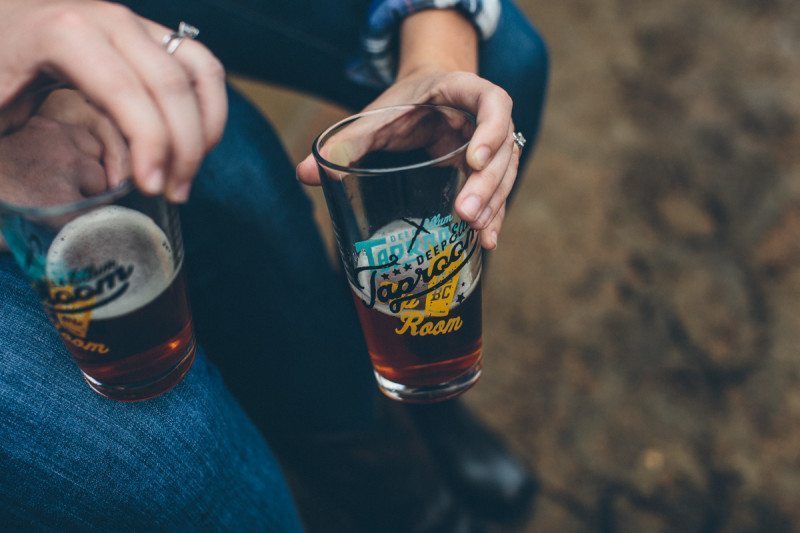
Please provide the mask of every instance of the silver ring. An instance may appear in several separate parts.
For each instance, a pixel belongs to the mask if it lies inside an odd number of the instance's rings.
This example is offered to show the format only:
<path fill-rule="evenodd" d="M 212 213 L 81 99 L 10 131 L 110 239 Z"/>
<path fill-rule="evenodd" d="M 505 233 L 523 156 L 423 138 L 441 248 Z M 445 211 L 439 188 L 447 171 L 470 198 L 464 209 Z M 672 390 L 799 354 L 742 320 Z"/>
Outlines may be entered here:
<path fill-rule="evenodd" d="M 527 141 L 521 132 L 517 132 L 512 135 L 513 139 L 513 141 L 520 149 L 521 150 L 523 149 Z"/>
<path fill-rule="evenodd" d="M 181 21 L 177 31 L 164 36 L 161 43 L 169 55 L 173 55 L 185 38 L 194 39 L 200 34 L 199 29 L 187 23 Z"/>

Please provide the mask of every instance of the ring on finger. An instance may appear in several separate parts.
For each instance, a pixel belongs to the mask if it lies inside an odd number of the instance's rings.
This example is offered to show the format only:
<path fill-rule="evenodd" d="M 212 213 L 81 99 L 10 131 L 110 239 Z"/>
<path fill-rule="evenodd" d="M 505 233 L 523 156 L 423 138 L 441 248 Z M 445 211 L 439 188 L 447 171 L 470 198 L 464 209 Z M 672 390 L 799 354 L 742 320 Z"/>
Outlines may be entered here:
<path fill-rule="evenodd" d="M 513 141 L 519 148 L 521 150 L 523 149 L 527 141 L 521 132 L 516 132 L 512 134 Z"/>
<path fill-rule="evenodd" d="M 178 30 L 166 35 L 162 38 L 161 44 L 169 55 L 173 55 L 185 38 L 194 39 L 200 34 L 199 29 L 189 24 L 182 21 L 179 25 Z"/>

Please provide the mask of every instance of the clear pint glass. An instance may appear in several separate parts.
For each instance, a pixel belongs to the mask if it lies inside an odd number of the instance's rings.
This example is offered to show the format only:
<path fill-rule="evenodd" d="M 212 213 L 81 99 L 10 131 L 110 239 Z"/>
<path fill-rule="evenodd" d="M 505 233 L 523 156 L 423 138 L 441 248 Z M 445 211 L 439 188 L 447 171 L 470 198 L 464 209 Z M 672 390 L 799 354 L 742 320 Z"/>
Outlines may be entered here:
<path fill-rule="evenodd" d="M 107 398 L 126 401 L 143 400 L 161 394 L 180 382 L 194 361 L 195 343 L 183 272 L 183 248 L 177 210 L 161 197 L 148 197 L 139 193 L 128 181 L 120 186 L 90 198 L 66 205 L 39 207 L 18 206 L 0 202 L 0 222 L 3 234 L 17 262 L 31 281 L 47 314 L 91 388 Z"/>
<path fill-rule="evenodd" d="M 478 233 L 458 217 L 453 205 L 469 174 L 465 151 L 475 128 L 474 116 L 453 108 L 431 105 L 405 105 L 369 111 L 343 120 L 322 133 L 311 148 L 317 162 L 342 261 L 353 296 L 379 387 L 386 396 L 401 401 L 422 403 L 444 400 L 464 392 L 478 380 L 481 372 L 481 250 Z"/>

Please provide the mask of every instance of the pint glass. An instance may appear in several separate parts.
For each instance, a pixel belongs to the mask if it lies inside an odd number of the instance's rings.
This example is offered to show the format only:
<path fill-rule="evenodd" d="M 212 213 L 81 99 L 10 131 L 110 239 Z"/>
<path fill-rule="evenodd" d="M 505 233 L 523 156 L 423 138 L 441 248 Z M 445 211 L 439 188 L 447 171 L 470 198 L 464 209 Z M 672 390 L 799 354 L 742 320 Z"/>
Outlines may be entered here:
<path fill-rule="evenodd" d="M 139 193 L 128 181 L 116 188 L 69 205 L 38 207 L 23 207 L 0 202 L 0 221 L 2 232 L 15 259 L 32 283 L 48 316 L 92 389 L 108 398 L 125 401 L 143 400 L 167 391 L 181 380 L 194 360 L 195 343 L 183 272 L 183 247 L 176 208 L 161 197 L 148 197 Z"/>
<path fill-rule="evenodd" d="M 481 251 L 478 233 L 456 215 L 454 203 L 469 174 L 465 153 L 475 127 L 474 118 L 467 113 L 444 106 L 408 105 L 374 110 L 345 119 L 322 133 L 312 145 L 337 240 L 341 259 L 352 292 L 380 390 L 392 399 L 420 403 L 444 400 L 464 392 L 478 380 L 481 370 Z"/>

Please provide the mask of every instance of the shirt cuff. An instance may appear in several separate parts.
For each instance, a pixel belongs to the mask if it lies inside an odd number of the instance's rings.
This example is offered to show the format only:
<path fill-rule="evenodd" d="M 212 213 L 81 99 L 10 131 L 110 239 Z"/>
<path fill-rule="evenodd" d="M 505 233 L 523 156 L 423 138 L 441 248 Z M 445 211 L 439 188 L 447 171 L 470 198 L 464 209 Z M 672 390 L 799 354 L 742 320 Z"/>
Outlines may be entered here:
<path fill-rule="evenodd" d="M 347 67 L 347 77 L 360 84 L 375 87 L 386 87 L 394 81 L 396 66 L 397 30 L 403 19 L 417 12 L 427 9 L 457 9 L 474 24 L 482 41 L 490 38 L 495 32 L 501 11 L 500 0 L 373 0 L 370 6 L 366 28 L 361 39 L 361 55 Z"/>

